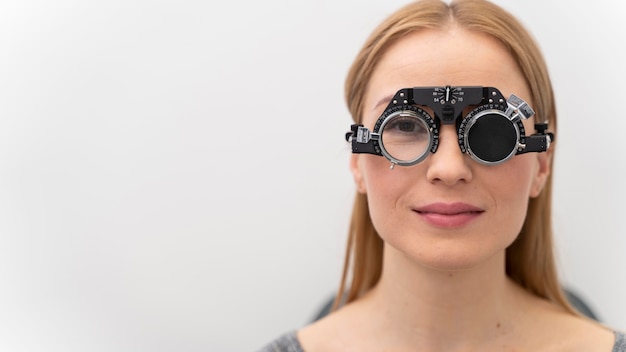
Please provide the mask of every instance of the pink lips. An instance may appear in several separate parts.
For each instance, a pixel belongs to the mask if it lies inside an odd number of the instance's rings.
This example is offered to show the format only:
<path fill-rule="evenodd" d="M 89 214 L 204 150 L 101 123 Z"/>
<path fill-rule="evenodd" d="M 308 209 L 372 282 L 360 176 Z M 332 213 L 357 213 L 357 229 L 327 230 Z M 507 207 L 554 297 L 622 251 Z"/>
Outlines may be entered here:
<path fill-rule="evenodd" d="M 484 211 L 483 209 L 464 203 L 459 202 L 455 203 L 434 203 L 414 209 L 414 211 L 430 224 L 439 227 L 460 227 L 469 223 L 481 215 Z"/>

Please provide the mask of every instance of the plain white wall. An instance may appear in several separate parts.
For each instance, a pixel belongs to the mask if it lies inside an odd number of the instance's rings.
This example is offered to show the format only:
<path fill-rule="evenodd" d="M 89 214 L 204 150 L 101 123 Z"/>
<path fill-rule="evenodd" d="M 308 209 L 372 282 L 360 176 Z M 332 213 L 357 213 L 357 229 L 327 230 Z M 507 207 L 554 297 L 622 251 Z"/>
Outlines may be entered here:
<path fill-rule="evenodd" d="M 124 1 L 32 0 L 0 2 L 0 349 L 16 351 L 252 351 L 284 331 L 304 325 L 338 284 L 353 190 L 347 166 L 349 151 L 342 137 L 351 122 L 341 99 L 346 71 L 363 40 L 381 19 L 407 1 L 193 1 Z M 498 0 L 528 25 L 544 50 L 556 89 L 560 119 L 555 181 L 555 224 L 563 282 L 589 301 L 604 322 L 626 330 L 625 236 L 625 163 L 621 143 L 626 122 L 622 108 L 626 33 L 622 9 L 611 0 L 558 2 Z"/>

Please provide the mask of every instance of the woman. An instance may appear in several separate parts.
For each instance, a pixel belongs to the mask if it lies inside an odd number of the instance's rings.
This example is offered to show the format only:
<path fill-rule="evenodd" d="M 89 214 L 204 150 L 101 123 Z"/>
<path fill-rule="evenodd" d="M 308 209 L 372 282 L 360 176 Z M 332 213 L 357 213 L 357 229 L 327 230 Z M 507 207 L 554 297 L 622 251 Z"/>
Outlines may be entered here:
<path fill-rule="evenodd" d="M 556 110 L 551 84 L 541 53 L 532 38 L 515 18 L 490 2 L 479 0 L 458 0 L 449 5 L 437 0 L 426 0 L 410 4 L 390 16 L 370 36 L 352 66 L 346 82 L 346 99 L 355 123 L 347 136 L 354 149 L 350 164 L 357 190 L 342 282 L 334 313 L 294 333 L 287 334 L 265 347 L 264 351 L 470 351 L 520 350 L 531 351 L 626 351 L 625 336 L 577 314 L 565 300 L 557 278 L 552 249 L 551 216 L 551 177 L 556 129 Z"/>

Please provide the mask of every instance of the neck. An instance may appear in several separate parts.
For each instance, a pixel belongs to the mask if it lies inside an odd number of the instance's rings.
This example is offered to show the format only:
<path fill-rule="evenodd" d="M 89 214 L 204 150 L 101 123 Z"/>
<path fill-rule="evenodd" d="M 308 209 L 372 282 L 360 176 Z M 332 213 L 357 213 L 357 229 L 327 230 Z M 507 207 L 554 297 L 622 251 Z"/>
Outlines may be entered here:
<path fill-rule="evenodd" d="M 421 266 L 387 245 L 386 249 L 382 275 L 378 284 L 365 298 L 365 303 L 369 301 L 372 307 L 378 307 L 370 312 L 389 328 L 388 332 L 395 335 L 393 339 L 416 342 L 428 349 L 461 349 L 500 337 L 512 332 L 516 304 L 515 299 L 520 296 L 520 290 L 505 274 L 504 251 L 473 268 L 462 270 L 441 270 Z"/>

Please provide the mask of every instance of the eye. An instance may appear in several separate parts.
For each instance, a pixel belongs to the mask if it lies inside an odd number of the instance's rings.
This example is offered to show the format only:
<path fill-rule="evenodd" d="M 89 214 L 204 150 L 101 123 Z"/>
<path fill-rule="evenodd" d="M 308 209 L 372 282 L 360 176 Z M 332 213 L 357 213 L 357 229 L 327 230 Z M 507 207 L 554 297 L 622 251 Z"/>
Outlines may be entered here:
<path fill-rule="evenodd" d="M 404 134 L 412 135 L 414 136 L 427 135 L 428 131 L 425 126 L 424 122 L 414 117 L 406 116 L 398 116 L 387 123 L 385 127 L 385 133 Z"/>
<path fill-rule="evenodd" d="M 432 137 L 427 120 L 428 116 L 422 113 L 421 110 L 400 110 L 392 113 L 382 122 L 380 137 L 380 144 L 383 154 L 392 160 L 398 161 L 403 163 L 412 164 L 420 161 L 427 155 L 432 143 Z"/>
<path fill-rule="evenodd" d="M 417 126 L 416 125 L 414 121 L 405 120 L 403 121 L 398 121 L 397 126 L 398 129 L 403 132 L 411 132 L 415 130 Z"/>

